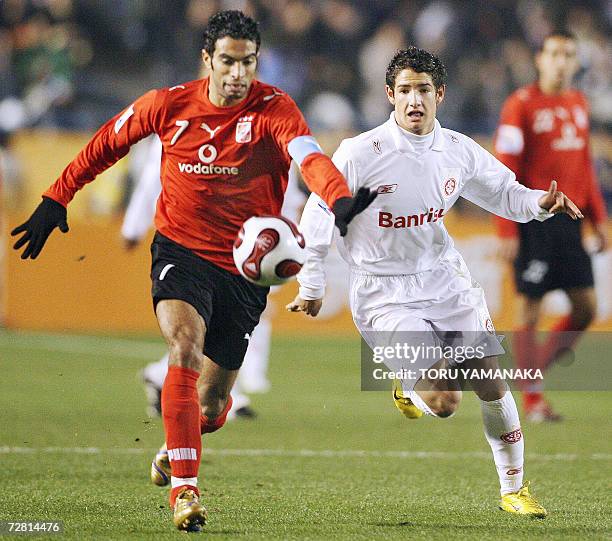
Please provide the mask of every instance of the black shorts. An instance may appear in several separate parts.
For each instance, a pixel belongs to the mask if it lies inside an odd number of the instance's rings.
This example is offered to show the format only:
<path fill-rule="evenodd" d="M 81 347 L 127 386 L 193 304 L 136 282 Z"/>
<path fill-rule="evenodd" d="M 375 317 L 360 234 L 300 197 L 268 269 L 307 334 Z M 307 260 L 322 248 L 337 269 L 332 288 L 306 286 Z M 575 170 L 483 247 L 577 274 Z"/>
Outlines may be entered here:
<path fill-rule="evenodd" d="M 520 247 L 518 256 L 514 264 L 516 286 L 518 291 L 531 298 L 540 298 L 547 292 L 558 289 L 585 288 L 593 286 L 594 281 L 591 261 L 582 244 L 581 221 L 573 220 L 564 214 L 559 214 L 543 222 L 534 221 L 519 225 Z"/>
<path fill-rule="evenodd" d="M 218 365 L 229 370 L 239 369 L 242 364 L 252 332 L 259 321 L 261 314 L 265 308 L 269 288 L 252 284 L 239 275 L 236 275 L 209 262 L 157 232 L 151 245 L 152 261 L 151 275 L 152 283 L 152 294 L 154 309 L 160 300 L 175 299 L 184 301 L 194 307 L 204 320 L 206 327 L 204 353 Z"/>

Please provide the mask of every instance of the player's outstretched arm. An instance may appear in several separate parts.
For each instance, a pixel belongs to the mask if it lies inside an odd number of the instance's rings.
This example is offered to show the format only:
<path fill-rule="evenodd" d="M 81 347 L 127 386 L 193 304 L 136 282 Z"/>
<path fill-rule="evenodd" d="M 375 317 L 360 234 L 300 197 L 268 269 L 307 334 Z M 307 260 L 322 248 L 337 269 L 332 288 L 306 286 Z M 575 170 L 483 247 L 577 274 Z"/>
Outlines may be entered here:
<path fill-rule="evenodd" d="M 562 213 L 568 214 L 573 220 L 582 219 L 584 216 L 578 207 L 562 192 L 558 191 L 556 181 L 552 179 L 548 192 L 539 199 L 538 202 L 539 206 L 544 209 L 553 214 Z"/>
<path fill-rule="evenodd" d="M 22 259 L 36 259 L 44 246 L 49 236 L 54 229 L 58 227 L 62 233 L 68 232 L 69 228 L 67 222 L 67 212 L 65 207 L 59 203 L 48 197 L 43 196 L 42 201 L 35 210 L 28 220 L 11 231 L 12 237 L 24 233 L 12 247 L 18 251 L 25 244 L 25 248 L 21 256 Z"/>
<path fill-rule="evenodd" d="M 293 301 L 286 305 L 286 309 L 291 312 L 302 312 L 313 317 L 317 316 L 322 306 L 323 299 L 316 299 L 310 300 L 302 299 L 300 295 L 298 294 Z"/>
<path fill-rule="evenodd" d="M 332 208 L 335 218 L 335 224 L 338 228 L 341 236 L 345 236 L 347 232 L 347 227 L 354 217 L 368 207 L 374 200 L 377 196 L 377 192 L 369 190 L 368 188 L 363 187 L 359 189 L 354 197 L 342 197 L 336 200 Z"/>

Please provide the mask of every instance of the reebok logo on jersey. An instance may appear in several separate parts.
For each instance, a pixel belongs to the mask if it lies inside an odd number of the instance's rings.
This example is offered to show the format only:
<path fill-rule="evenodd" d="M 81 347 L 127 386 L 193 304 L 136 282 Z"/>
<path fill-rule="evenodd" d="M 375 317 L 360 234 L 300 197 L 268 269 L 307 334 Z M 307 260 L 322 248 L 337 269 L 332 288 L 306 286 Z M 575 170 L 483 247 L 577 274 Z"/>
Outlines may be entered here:
<path fill-rule="evenodd" d="M 394 193 L 396 190 L 398 185 L 396 184 L 390 184 L 386 185 L 382 185 L 378 186 L 377 191 L 378 194 L 383 194 Z"/>
<path fill-rule="evenodd" d="M 403 228 L 418 227 L 431 222 L 435 222 L 443 217 L 444 209 L 435 210 L 431 207 L 428 212 L 419 214 L 394 216 L 392 213 L 380 211 L 378 217 L 378 226 L 384 228 Z"/>

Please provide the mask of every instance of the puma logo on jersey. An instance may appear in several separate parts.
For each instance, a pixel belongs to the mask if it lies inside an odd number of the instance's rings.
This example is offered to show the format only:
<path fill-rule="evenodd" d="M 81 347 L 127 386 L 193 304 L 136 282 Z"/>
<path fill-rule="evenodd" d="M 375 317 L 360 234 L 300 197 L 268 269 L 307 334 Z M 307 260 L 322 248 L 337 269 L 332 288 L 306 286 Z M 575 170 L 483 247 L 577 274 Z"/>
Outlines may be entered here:
<path fill-rule="evenodd" d="M 210 139 L 213 139 L 216 133 L 222 126 L 220 125 L 213 129 L 210 128 L 207 123 L 203 122 L 200 126 L 201 129 L 203 129 L 209 133 L 210 137 Z"/>
<path fill-rule="evenodd" d="M 428 212 L 419 214 L 394 216 L 392 213 L 380 211 L 379 213 L 378 222 L 379 227 L 386 228 L 406 228 L 422 226 L 424 224 L 437 221 L 443 217 L 444 209 L 435 210 L 431 207 Z"/>

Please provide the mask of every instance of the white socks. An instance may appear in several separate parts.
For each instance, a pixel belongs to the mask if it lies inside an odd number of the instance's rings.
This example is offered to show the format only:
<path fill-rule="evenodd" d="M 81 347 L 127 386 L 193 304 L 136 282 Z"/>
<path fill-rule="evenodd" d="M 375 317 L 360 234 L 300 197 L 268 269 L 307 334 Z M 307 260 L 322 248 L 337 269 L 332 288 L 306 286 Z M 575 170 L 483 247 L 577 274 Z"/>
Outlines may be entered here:
<path fill-rule="evenodd" d="M 507 391 L 503 398 L 488 402 L 480 400 L 485 434 L 492 450 L 500 482 L 501 494 L 516 492 L 522 487 L 523 477 L 524 442 L 517 408 L 511 392 Z"/>

